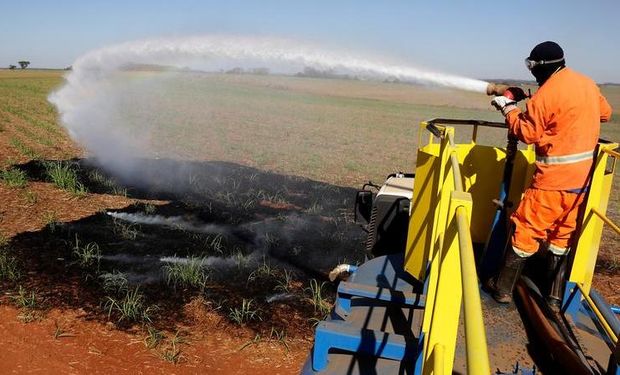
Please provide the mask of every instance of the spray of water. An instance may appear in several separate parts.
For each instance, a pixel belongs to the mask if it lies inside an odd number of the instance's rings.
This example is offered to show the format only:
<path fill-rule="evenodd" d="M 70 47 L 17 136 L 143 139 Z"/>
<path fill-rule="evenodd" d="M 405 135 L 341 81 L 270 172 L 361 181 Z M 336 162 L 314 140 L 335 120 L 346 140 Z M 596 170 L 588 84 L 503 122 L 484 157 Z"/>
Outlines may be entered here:
<path fill-rule="evenodd" d="M 483 81 L 447 74 L 426 71 L 410 66 L 387 64 L 383 62 L 352 55 L 326 50 L 291 40 L 271 38 L 210 36 L 204 37 L 156 39 L 124 43 L 92 51 L 78 58 L 72 66 L 72 71 L 67 78 L 68 85 L 50 97 L 51 101 L 64 108 L 71 109 L 71 105 L 63 101 L 67 99 L 73 103 L 81 98 L 76 94 L 89 92 L 89 84 L 106 79 L 109 73 L 132 64 L 162 64 L 187 68 L 192 66 L 215 71 L 233 65 L 254 67 L 259 66 L 268 67 L 277 72 L 295 72 L 305 67 L 311 67 L 343 73 L 350 73 L 362 78 L 374 79 L 397 78 L 402 81 L 416 83 L 440 85 L 484 93 L 488 83 Z"/>
<path fill-rule="evenodd" d="M 146 94 L 158 93 L 158 86 L 149 87 L 148 82 L 121 74 L 127 67 L 141 65 L 162 65 L 193 70 L 217 72 L 237 67 L 248 68 L 264 67 L 277 74 L 293 74 L 309 67 L 317 70 L 349 75 L 368 80 L 381 80 L 392 78 L 405 82 L 443 86 L 484 93 L 487 86 L 487 82 L 458 76 L 421 70 L 413 66 L 390 64 L 383 61 L 325 49 L 291 40 L 267 38 L 218 36 L 158 39 L 129 42 L 91 51 L 76 60 L 66 78 L 66 84 L 50 95 L 49 100 L 58 108 L 62 122 L 71 136 L 86 147 L 104 165 L 115 171 L 126 169 L 129 157 L 144 157 L 149 146 L 150 138 L 154 121 L 146 120 L 133 130 L 127 129 L 124 119 L 118 116 L 118 108 L 123 105 L 136 106 L 131 101 Z M 157 111 L 156 104 L 143 104 L 142 113 Z M 130 91 L 131 86 L 141 86 L 141 91 Z"/>
<path fill-rule="evenodd" d="M 188 151 L 182 156 L 195 160 L 191 146 L 184 143 L 188 138 L 196 141 L 197 147 L 203 147 L 204 134 L 195 134 L 213 122 L 218 127 L 214 112 L 209 112 L 209 101 L 203 96 L 196 102 L 188 103 L 187 98 L 203 92 L 204 86 L 190 84 L 204 79 L 206 75 L 198 72 L 219 72 L 237 68 L 247 69 L 267 68 L 271 74 L 291 75 L 310 68 L 336 75 L 346 75 L 365 80 L 377 80 L 396 79 L 402 82 L 441 86 L 485 93 L 487 82 L 458 76 L 421 70 L 415 67 L 322 48 L 290 40 L 271 38 L 216 36 L 156 39 L 124 43 L 92 51 L 80 57 L 74 62 L 63 86 L 48 98 L 58 109 L 62 123 L 73 138 L 95 156 L 101 166 L 120 177 L 125 177 L 124 182 L 149 187 L 166 177 L 174 182 L 170 188 L 175 192 L 185 193 L 184 185 L 208 190 L 210 187 L 195 179 L 192 167 L 184 174 L 177 166 L 163 171 L 159 155 L 168 144 L 176 142 Z M 254 241 L 258 249 L 247 256 L 247 261 L 254 261 L 264 254 L 264 250 L 270 239 L 269 234 L 277 233 L 281 241 L 292 245 L 299 237 L 308 236 L 309 229 L 320 225 L 298 216 L 289 216 L 285 224 L 271 220 L 247 223 L 241 227 L 255 234 Z M 201 233 L 230 234 L 235 231 L 230 227 L 194 222 L 183 217 L 148 216 L 124 213 L 107 213 L 115 218 L 146 225 L 163 225 Z M 126 71 L 139 66 L 168 66 L 176 69 L 156 74 Z M 240 260 L 223 257 L 210 257 L 207 262 L 218 267 L 231 266 Z M 186 262 L 183 258 L 170 257 L 158 259 L 162 262 Z M 134 262 L 142 259 L 120 258 L 109 260 Z M 218 121 L 230 121 L 226 116 L 219 116 Z M 181 127 L 182 122 L 191 122 L 193 126 Z M 317 254 L 317 260 L 326 262 L 323 256 Z M 157 161 L 155 167 L 144 161 Z M 253 124 L 260 124 L 260 120 L 252 118 Z M 317 237 L 325 232 L 316 229 Z M 217 92 L 206 98 L 219 97 Z M 161 84 L 174 80 L 174 85 Z M 185 131 L 190 137 L 179 136 Z M 331 263 L 322 268 L 331 268 Z"/>

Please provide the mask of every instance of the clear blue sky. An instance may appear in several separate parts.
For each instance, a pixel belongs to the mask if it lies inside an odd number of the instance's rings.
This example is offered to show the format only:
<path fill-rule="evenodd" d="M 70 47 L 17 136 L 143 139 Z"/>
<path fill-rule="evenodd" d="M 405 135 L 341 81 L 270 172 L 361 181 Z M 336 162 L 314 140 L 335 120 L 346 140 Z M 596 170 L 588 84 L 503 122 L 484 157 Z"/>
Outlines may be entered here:
<path fill-rule="evenodd" d="M 5 67 L 22 59 L 30 60 L 33 67 L 65 67 L 81 54 L 91 49 L 118 42 L 149 37 L 210 34 L 271 35 L 297 38 L 332 47 L 337 46 L 393 57 L 416 66 L 479 78 L 531 78 L 522 61 L 535 44 L 545 40 L 555 40 L 564 48 L 568 64 L 601 82 L 607 81 L 620 82 L 620 0 L 480 1 L 442 1 L 414 0 L 406 1 L 350 0 L 274 1 L 207 0 L 73 1 L 27 1 L 5 0 L 0 5 L 0 66 Z"/>

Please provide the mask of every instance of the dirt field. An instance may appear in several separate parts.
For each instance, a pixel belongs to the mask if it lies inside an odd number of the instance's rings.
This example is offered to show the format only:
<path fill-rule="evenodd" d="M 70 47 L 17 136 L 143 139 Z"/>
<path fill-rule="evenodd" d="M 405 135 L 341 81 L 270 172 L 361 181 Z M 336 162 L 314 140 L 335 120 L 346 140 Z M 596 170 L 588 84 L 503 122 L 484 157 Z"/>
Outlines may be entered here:
<path fill-rule="evenodd" d="M 434 117 L 465 117 L 499 120 L 497 113 L 488 106 L 488 97 L 450 90 L 368 82 L 260 76 L 207 75 L 199 79 L 188 76 L 166 82 L 167 96 L 157 92 L 138 99 L 164 109 L 151 121 L 158 134 L 150 142 L 162 152 L 142 160 L 139 179 L 149 184 L 138 186 L 108 174 L 60 128 L 55 111 L 45 97 L 62 82 L 62 71 L 0 71 L 0 203 L 0 328 L 5 333 L 0 340 L 0 373 L 167 373 L 294 374 L 300 369 L 312 344 L 313 324 L 330 310 L 334 288 L 325 282 L 325 272 L 338 262 L 362 262 L 363 234 L 352 221 L 351 209 L 355 188 L 370 179 L 379 183 L 387 173 L 414 169 L 418 121 Z M 617 253 L 618 236 L 606 231 L 595 283 L 611 303 L 620 304 L 620 258 Z M 604 137 L 620 140 L 619 121 L 604 126 Z M 620 109 L 620 87 L 604 88 L 614 107 Z M 612 197 L 610 216 L 619 222 L 617 191 Z M 143 219 L 147 217 L 174 218 L 155 226 Z M 200 110 L 210 102 L 208 127 Z M 503 142 L 502 136 L 487 138 L 492 142 Z"/>

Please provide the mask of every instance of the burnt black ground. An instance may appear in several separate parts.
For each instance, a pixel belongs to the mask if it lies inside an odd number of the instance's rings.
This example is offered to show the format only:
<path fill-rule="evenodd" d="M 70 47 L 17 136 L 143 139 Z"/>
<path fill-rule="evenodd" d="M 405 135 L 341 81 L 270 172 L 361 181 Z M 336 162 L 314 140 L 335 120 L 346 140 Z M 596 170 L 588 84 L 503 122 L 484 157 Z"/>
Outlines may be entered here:
<path fill-rule="evenodd" d="M 140 161 L 140 168 L 125 176 L 113 177 L 101 170 L 94 160 L 73 160 L 62 161 L 72 167 L 91 194 L 126 193 L 128 197 L 142 200 L 121 212 L 151 216 L 178 217 L 198 228 L 211 225 L 224 230 L 220 233 L 201 232 L 175 226 L 135 224 L 112 217 L 103 212 L 68 223 L 51 223 L 41 231 L 21 233 L 12 238 L 8 246 L 18 257 L 25 276 L 20 284 L 39 293 L 49 306 L 83 309 L 89 319 L 108 319 L 102 307 L 107 295 L 102 289 L 100 274 L 117 271 L 125 273 L 132 285 L 139 285 L 149 304 L 159 305 L 158 321 L 165 326 L 183 318 L 180 306 L 199 295 L 218 304 L 224 315 L 243 299 L 254 299 L 265 317 L 278 315 L 273 304 L 266 303 L 265 298 L 275 293 L 277 281 L 270 278 L 248 281 L 249 274 L 262 263 L 269 263 L 280 276 L 285 268 L 292 271 L 294 284 L 292 291 L 295 296 L 286 308 L 297 311 L 298 321 L 290 324 L 301 326 L 316 314 L 303 293 L 310 279 L 323 277 L 336 263 L 345 262 L 355 263 L 364 260 L 362 241 L 365 233 L 352 221 L 352 204 L 356 190 L 293 176 L 286 176 L 225 162 L 182 162 L 166 159 Z M 225 264 L 214 263 L 206 291 L 189 288 L 175 288 L 166 284 L 162 268 L 161 257 L 216 257 Z M 103 255 L 98 267 L 80 267 L 72 253 L 77 238 L 81 246 L 95 242 Z M 27 172 L 29 180 L 48 181 L 43 161 L 34 161 L 17 167 Z M 255 322 L 258 331 L 267 322 Z M 212 246 L 219 235 L 218 246 Z M 147 200 L 158 200 L 156 205 Z M 312 326 L 308 323 L 304 333 Z"/>

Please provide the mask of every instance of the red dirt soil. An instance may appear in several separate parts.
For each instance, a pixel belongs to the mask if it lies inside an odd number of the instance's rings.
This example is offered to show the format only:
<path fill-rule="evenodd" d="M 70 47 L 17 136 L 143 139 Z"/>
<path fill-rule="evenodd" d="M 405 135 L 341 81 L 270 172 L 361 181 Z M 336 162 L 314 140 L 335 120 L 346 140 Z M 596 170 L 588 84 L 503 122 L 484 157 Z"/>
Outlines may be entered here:
<path fill-rule="evenodd" d="M 232 335 L 227 331 L 203 325 L 199 327 L 193 326 L 179 328 L 191 333 L 184 344 L 180 344 L 181 356 L 178 364 L 170 363 L 161 358 L 164 349 L 147 349 L 141 334 L 118 331 L 113 326 L 84 320 L 79 311 L 62 311 L 54 309 L 46 313 L 42 320 L 24 324 L 18 320 L 19 311 L 12 307 L 0 306 L 0 328 L 2 332 L 0 359 L 0 374 L 16 373 L 75 374 L 97 373 L 132 374 L 152 373 L 173 374 L 248 374 L 297 374 L 305 358 L 309 344 L 304 340 L 289 340 L 290 353 L 283 345 L 276 342 L 260 342 L 240 350 L 249 341 L 248 334 Z M 63 332 L 58 338 L 53 337 L 58 328 Z M 168 338 L 175 333 L 167 333 Z"/>
<path fill-rule="evenodd" d="M 180 356 L 177 364 L 171 363 L 162 358 L 162 353 L 169 348 L 169 340 L 176 332 L 166 332 L 166 339 L 156 349 L 148 349 L 144 343 L 145 331 L 138 326 L 127 331 L 117 330 L 114 324 L 91 320 L 86 312 L 76 309 L 60 310 L 51 305 L 47 311 L 38 311 L 36 320 L 25 324 L 20 317 L 22 311 L 10 304 L 9 291 L 0 290 L 0 352 L 0 374 L 21 373 L 70 374 L 102 373 L 129 374 L 155 373 L 176 374 L 292 374 L 299 373 L 312 342 L 312 336 L 293 332 L 295 338 L 286 338 L 286 346 L 280 342 L 266 337 L 253 343 L 257 334 L 249 329 L 233 326 L 222 316 L 191 304 L 186 305 L 184 315 L 192 318 L 175 328 L 184 333 L 186 343 L 179 344 Z M 9 240 L 17 234 L 37 231 L 46 227 L 45 214 L 52 215 L 58 222 L 68 222 L 87 217 L 105 209 L 122 209 L 137 201 L 119 196 L 100 194 L 90 194 L 80 199 L 55 187 L 50 183 L 30 181 L 25 188 L 10 188 L 0 183 L 0 233 Z M 36 201 L 28 200 L 25 192 L 36 195 Z M 164 202 L 150 201 L 156 205 Z"/>

